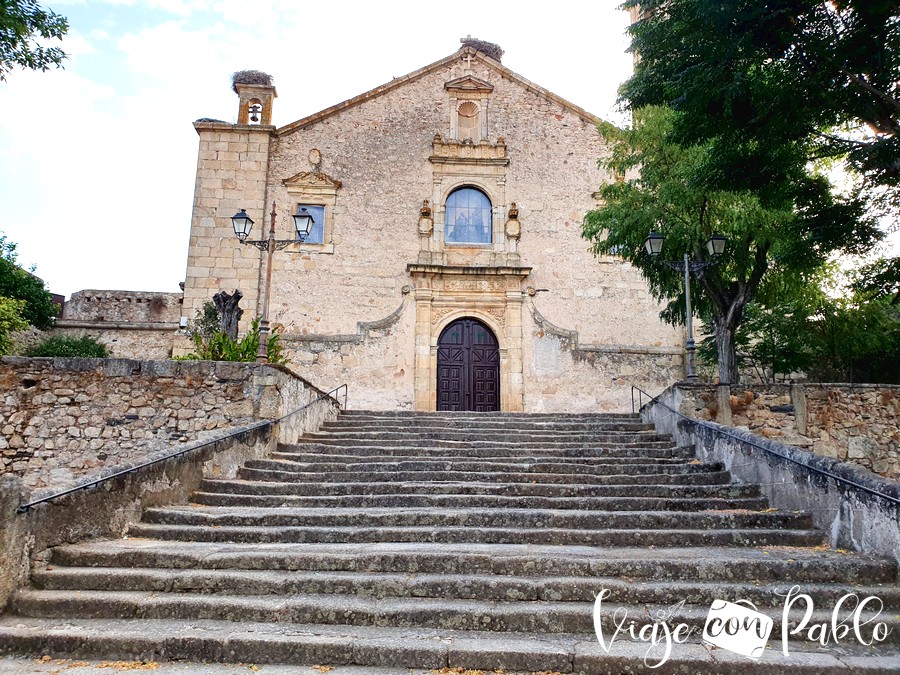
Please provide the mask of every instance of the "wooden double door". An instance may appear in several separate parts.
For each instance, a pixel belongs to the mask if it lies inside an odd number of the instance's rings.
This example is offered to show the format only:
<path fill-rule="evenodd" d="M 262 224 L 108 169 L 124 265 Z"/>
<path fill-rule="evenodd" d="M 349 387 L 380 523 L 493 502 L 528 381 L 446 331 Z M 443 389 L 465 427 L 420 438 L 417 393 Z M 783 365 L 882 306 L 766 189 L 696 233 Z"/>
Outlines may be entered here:
<path fill-rule="evenodd" d="M 487 412 L 500 410 L 500 358 L 498 341 L 492 331 L 480 321 L 470 318 L 463 318 L 449 324 L 442 332 L 438 340 L 437 367 L 437 411 L 468 411 Z"/>

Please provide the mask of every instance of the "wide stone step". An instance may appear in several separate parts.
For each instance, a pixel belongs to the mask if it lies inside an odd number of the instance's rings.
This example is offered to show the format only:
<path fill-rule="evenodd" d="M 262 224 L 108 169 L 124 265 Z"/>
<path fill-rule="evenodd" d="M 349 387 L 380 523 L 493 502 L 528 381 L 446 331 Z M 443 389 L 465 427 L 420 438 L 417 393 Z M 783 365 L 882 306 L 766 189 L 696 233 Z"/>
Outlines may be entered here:
<path fill-rule="evenodd" d="M 454 471 L 458 472 L 475 471 L 489 472 L 510 471 L 522 471 L 546 473 L 562 473 L 601 472 L 606 475 L 626 472 L 632 467 L 644 472 L 650 467 L 666 470 L 691 464 L 682 458 L 585 458 L 567 458 L 563 460 L 536 458 L 490 460 L 465 458 L 456 460 L 440 458 L 436 459 L 391 458 L 385 461 L 366 460 L 362 461 L 302 461 L 293 455 L 284 453 L 273 453 L 268 460 L 257 460 L 265 462 L 285 462 L 293 469 L 304 472 L 371 472 L 420 471 L 431 472 Z M 256 468 L 274 467 L 274 464 L 251 464 Z"/>
<path fill-rule="evenodd" d="M 190 593 L 232 595 L 350 595 L 375 598 L 388 597 L 466 599 L 501 601 L 592 602 L 602 590 L 609 591 L 611 602 L 627 605 L 652 604 L 666 606 L 682 601 L 686 604 L 707 607 L 716 599 L 729 601 L 746 600 L 761 608 L 783 608 L 787 587 L 784 583 L 734 582 L 637 581 L 611 577 L 594 578 L 537 576 L 426 574 L 355 572 L 308 572 L 273 570 L 213 570 L 141 568 L 52 567 L 33 573 L 33 586 L 40 590 Z M 845 584 L 805 584 L 801 591 L 813 599 L 815 607 L 832 607 L 850 591 L 860 598 L 878 596 L 888 614 L 900 611 L 900 588 L 895 584 L 849 587 Z"/>
<path fill-rule="evenodd" d="M 498 527 L 493 528 L 414 526 L 405 527 L 273 526 L 218 526 L 155 524 L 142 522 L 132 525 L 129 530 L 131 536 L 184 541 L 252 543 L 353 543 L 358 542 L 508 544 L 522 543 L 560 545 L 617 546 L 813 546 L 822 544 L 824 538 L 820 532 L 806 529 L 710 529 L 670 528 L 662 529 L 614 529 L 596 530 Z"/>
<path fill-rule="evenodd" d="M 523 483 L 536 484 L 622 485 L 670 484 L 679 485 L 721 485 L 730 483 L 731 477 L 729 472 L 722 470 L 700 470 L 688 472 L 600 475 L 583 473 L 573 474 L 555 474 L 488 472 L 413 472 L 353 473 L 347 472 L 325 473 L 314 473 L 286 470 L 282 467 L 275 469 L 254 468 L 246 465 L 239 469 L 238 478 L 245 480 L 282 482 L 344 483 L 353 482 L 363 483 L 425 481 L 442 482 Z"/>
<path fill-rule="evenodd" d="M 676 461 L 672 462 L 612 463 L 579 466 L 572 463 L 508 463 L 488 465 L 476 463 L 454 463 L 399 462 L 385 463 L 381 466 L 367 465 L 362 469 L 354 470 L 350 467 L 335 466 L 331 469 L 317 470 L 315 466 L 283 460 L 264 459 L 247 461 L 243 468 L 309 476 L 310 480 L 330 481 L 336 479 L 343 481 L 366 480 L 365 476 L 370 476 L 369 480 L 448 480 L 468 477 L 472 480 L 490 480 L 498 477 L 531 476 L 527 479 L 542 482 L 591 482 L 596 479 L 611 479 L 618 476 L 659 475 L 710 473 L 722 471 L 721 463 L 709 463 Z M 518 480 L 511 477 L 511 482 Z"/>
<path fill-rule="evenodd" d="M 126 538 L 63 546 L 52 549 L 50 564 L 74 567 L 129 567 L 181 569 L 328 571 L 376 573 L 478 575 L 525 577 L 539 574 L 543 577 L 617 577 L 633 581 L 672 581 L 822 584 L 839 583 L 861 585 L 896 583 L 897 565 L 891 561 L 855 553 L 816 548 L 765 547 L 755 548 L 676 547 L 658 548 L 531 545 L 521 543 L 502 545 L 488 544 L 394 543 L 284 544 L 274 543 L 240 544 Z"/>
<path fill-rule="evenodd" d="M 429 439 L 409 438 L 386 439 L 377 437 L 363 439 L 355 437 L 341 438 L 323 436 L 303 439 L 296 446 L 305 446 L 309 448 L 329 447 L 338 448 L 378 447 L 383 448 L 398 447 L 417 448 L 425 455 L 441 449 L 454 448 L 489 448 L 495 450 L 510 452 L 516 451 L 547 450 L 627 448 L 666 448 L 673 447 L 672 439 L 642 439 L 636 438 L 611 440 L 597 439 L 569 441 L 565 440 L 527 441 L 492 439 L 484 440 Z"/>
<path fill-rule="evenodd" d="M 376 439 L 385 441 L 402 440 L 419 440 L 423 441 L 446 440 L 462 442 L 498 440 L 503 443 L 527 443 L 540 444 L 546 442 L 567 442 L 589 444 L 648 441 L 659 441 L 665 438 L 654 431 L 638 432 L 615 432 L 599 433 L 579 431 L 525 431 L 520 429 L 510 430 L 471 430 L 455 428 L 446 430 L 434 430 L 410 428 L 402 431 L 383 430 L 344 430 L 336 429 L 307 433 L 301 437 L 300 441 L 335 440 L 351 439 L 360 441 Z"/>
<path fill-rule="evenodd" d="M 191 502 L 211 506 L 288 507 L 322 508 L 329 507 L 352 508 L 392 507 L 405 508 L 413 507 L 474 508 L 503 509 L 507 508 L 530 509 L 565 509 L 613 511 L 694 511 L 730 509 L 763 510 L 767 505 L 767 500 L 763 497 L 739 499 L 705 498 L 589 497 L 554 497 L 454 494 L 408 494 L 366 495 L 310 496 L 278 495 L 243 495 L 228 493 L 201 492 L 193 493 Z"/>
<path fill-rule="evenodd" d="M 541 509 L 423 508 L 287 508 L 209 507 L 196 506 L 185 508 L 149 508 L 144 511 L 142 523 L 234 527 L 304 527 L 349 526 L 357 528 L 380 527 L 414 527 L 530 528 L 590 530 L 623 529 L 631 527 L 637 529 L 764 528 L 804 529 L 812 526 L 811 516 L 807 513 L 732 510 L 718 511 L 617 511 L 613 512 Z"/>
<path fill-rule="evenodd" d="M 759 486 L 753 485 L 723 484 L 691 484 L 659 483 L 608 485 L 570 483 L 566 484 L 508 483 L 482 483 L 471 481 L 412 481 L 341 483 L 269 482 L 254 480 L 216 480 L 208 479 L 201 482 L 199 490 L 205 493 L 269 496 L 352 496 L 410 494 L 447 495 L 495 495 L 503 497 L 529 496 L 571 498 L 577 497 L 600 498 L 605 497 L 727 499 L 759 498 L 760 494 Z M 670 475 L 662 479 L 672 479 Z"/>
<path fill-rule="evenodd" d="M 373 418 L 368 420 L 341 417 L 334 421 L 327 422 L 320 428 L 324 431 L 339 430 L 389 430 L 404 431 L 409 429 L 422 430 L 498 430 L 551 432 L 555 431 L 566 432 L 576 431 L 589 432 L 637 432 L 654 431 L 656 426 L 637 420 L 623 420 L 595 422 L 537 421 L 528 421 L 520 419 L 486 421 L 472 420 L 465 421 L 441 419 L 432 420 L 423 418 L 412 421 L 381 420 Z"/>
<path fill-rule="evenodd" d="M 439 451 L 423 452 L 421 448 L 385 446 L 356 446 L 352 447 L 308 445 L 279 445 L 277 455 L 299 461 L 374 461 L 406 459 L 449 460 L 464 461 L 468 460 L 523 461 L 560 461 L 570 459 L 611 459 L 628 458 L 667 459 L 671 458 L 689 460 L 695 458 L 692 448 L 681 448 L 670 445 L 658 448 L 635 447 L 631 448 L 614 448 L 532 449 L 478 448 L 446 448 Z"/>
<path fill-rule="evenodd" d="M 413 421 L 422 420 L 440 420 L 444 419 L 456 422 L 466 420 L 487 421 L 522 420 L 528 422 L 545 421 L 543 420 L 576 422 L 581 421 L 641 421 L 641 414 L 633 413 L 523 413 L 501 412 L 423 411 L 380 411 L 351 409 L 342 411 L 339 419 L 358 419 L 363 418 L 380 420 L 389 419 L 409 420 Z"/>
<path fill-rule="evenodd" d="M 201 593 L 175 593 L 96 591 L 45 591 L 26 589 L 16 593 L 12 602 L 13 610 L 24 616 L 43 618 L 70 616 L 92 619 L 133 619 L 214 620 L 354 625 L 401 628 L 420 628 L 537 633 L 590 633 L 595 627 L 592 602 L 572 602 L 498 601 L 461 599 L 389 597 L 384 598 L 323 594 L 280 596 L 212 595 Z M 673 626 L 680 623 L 702 631 L 710 607 L 685 605 L 668 608 L 668 623 Z M 600 608 L 603 630 L 610 636 L 615 630 L 615 612 L 622 612 L 638 621 L 647 620 L 646 607 L 623 604 L 611 597 L 609 605 Z M 796 607 L 785 617 L 779 610 L 767 613 L 774 623 L 773 633 L 779 635 L 784 619 L 792 629 L 803 620 L 803 607 Z M 860 622 L 865 624 L 874 617 L 886 624 L 896 640 L 899 634 L 897 616 L 863 611 Z M 832 617 L 830 610 L 813 610 L 809 622 L 830 624 Z"/>
<path fill-rule="evenodd" d="M 65 621 L 14 617 L 0 621 L 0 652 L 45 653 L 54 657 L 158 661 L 178 659 L 208 662 L 356 665 L 368 668 L 376 675 L 376 668 L 472 669 L 564 673 L 588 673 L 592 675 L 614 675 L 643 671 L 648 644 L 618 639 L 605 651 L 593 634 L 515 635 L 485 631 L 460 631 L 358 626 L 210 621 L 71 619 Z M 743 673 L 773 675 L 842 675 L 846 673 L 895 673 L 900 660 L 894 653 L 876 656 L 849 650 L 831 655 L 816 653 L 806 643 L 792 644 L 789 656 L 781 656 L 778 643 L 768 648 L 759 663 L 723 650 L 709 650 L 696 643 L 678 645 L 666 665 L 653 671 L 662 675 L 677 673 Z"/>

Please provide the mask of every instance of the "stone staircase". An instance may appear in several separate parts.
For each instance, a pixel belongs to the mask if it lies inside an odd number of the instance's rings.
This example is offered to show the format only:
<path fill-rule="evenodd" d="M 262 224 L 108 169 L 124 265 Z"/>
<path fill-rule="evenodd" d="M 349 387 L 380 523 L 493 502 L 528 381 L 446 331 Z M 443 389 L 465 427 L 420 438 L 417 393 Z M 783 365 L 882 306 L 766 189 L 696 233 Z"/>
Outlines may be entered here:
<path fill-rule="evenodd" d="M 19 591 L 0 625 L 0 653 L 105 658 L 342 665 L 567 673 L 679 672 L 758 673 L 900 672 L 900 590 L 895 563 L 827 549 L 809 514 L 771 510 L 755 485 L 735 485 L 721 465 L 702 463 L 632 415 L 393 413 L 351 411 L 295 445 L 281 447 L 267 459 L 248 461 L 234 480 L 206 480 L 188 505 L 149 509 L 123 540 L 87 542 L 53 549 L 49 563 L 33 570 L 32 587 Z M 851 630 L 838 644 L 823 645 L 793 636 L 787 657 L 781 653 L 782 593 L 795 584 L 816 602 L 810 623 L 831 622 L 833 606 L 847 593 L 881 598 L 887 608 L 877 617 L 893 631 L 885 642 L 862 647 Z M 715 600 L 749 600 L 775 621 L 770 643 L 760 662 L 700 644 L 709 606 Z M 694 630 L 685 644 L 674 644 L 662 668 L 645 669 L 660 660 L 666 646 L 629 638 L 628 625 L 652 624 L 662 611 L 671 630 L 681 623 Z M 604 588 L 609 594 L 596 612 L 608 643 L 624 611 L 628 616 L 608 653 L 598 641 L 594 623 L 594 598 Z M 793 626 L 802 616 L 802 602 L 787 620 Z"/>

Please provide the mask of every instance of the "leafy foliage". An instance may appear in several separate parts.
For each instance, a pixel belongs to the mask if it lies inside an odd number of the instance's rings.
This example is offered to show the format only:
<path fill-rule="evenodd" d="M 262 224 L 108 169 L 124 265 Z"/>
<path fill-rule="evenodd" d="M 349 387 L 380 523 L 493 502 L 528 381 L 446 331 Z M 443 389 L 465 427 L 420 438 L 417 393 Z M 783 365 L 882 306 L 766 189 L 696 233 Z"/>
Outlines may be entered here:
<path fill-rule="evenodd" d="M 23 316 L 26 304 L 23 300 L 19 300 L 0 296 L 0 356 L 8 354 L 12 347 L 12 340 L 10 334 L 16 331 L 23 330 L 28 327 L 28 322 Z"/>
<path fill-rule="evenodd" d="M 709 144 L 702 176 L 708 183 L 731 189 L 752 189 L 766 201 L 791 199 L 808 161 L 824 158 L 846 158 L 849 167 L 866 177 L 869 187 L 884 186 L 895 206 L 900 198 L 900 136 L 900 17 L 895 0 L 764 0 L 626 0 L 624 9 L 641 8 L 641 19 L 631 26 L 632 48 L 640 57 L 634 75 L 621 88 L 622 99 L 634 109 L 649 105 L 669 105 L 678 111 L 671 137 L 682 144 Z"/>
<path fill-rule="evenodd" d="M 204 342 L 209 341 L 215 334 L 221 330 L 221 315 L 214 303 L 208 300 L 197 312 L 195 318 L 188 328 L 188 335 L 195 343 L 198 339 Z"/>
<path fill-rule="evenodd" d="M 260 320 L 257 316 L 251 323 L 250 330 L 241 338 L 233 339 L 217 328 L 212 334 L 206 337 L 200 332 L 190 333 L 196 351 L 180 358 L 186 360 L 202 360 L 252 362 L 256 360 L 259 347 L 260 333 Z M 268 347 L 268 362 L 278 364 L 283 364 L 288 362 L 284 356 L 277 325 L 269 334 Z"/>
<path fill-rule="evenodd" d="M 734 339 L 745 308 L 759 292 L 782 285 L 801 287 L 834 251 L 861 253 L 882 235 L 871 221 L 858 212 L 858 203 L 833 196 L 825 182 L 812 175 L 805 179 L 804 193 L 779 209 L 765 203 L 751 191 L 712 189 L 702 178 L 709 147 L 705 145 L 682 146 L 670 139 L 677 114 L 669 108 L 652 106 L 633 111 L 633 128 L 623 130 L 602 122 L 599 130 L 611 145 L 612 154 L 600 165 L 623 179 L 601 186 L 600 194 L 606 205 L 586 215 L 582 234 L 592 241 L 595 254 L 616 254 L 631 262 L 647 280 L 654 297 L 669 301 L 661 316 L 673 325 L 685 322 L 683 274 L 661 264 L 644 251 L 643 244 L 650 230 L 659 230 L 666 238 L 664 257 L 678 261 L 686 252 L 694 258 L 703 257 L 702 245 L 715 231 L 726 236 L 730 244 L 720 261 L 693 280 L 693 307 L 699 316 L 709 317 L 716 334 L 720 382 L 736 382 L 738 375 Z M 812 201 L 819 205 L 818 209 L 807 208 Z"/>
<path fill-rule="evenodd" d="M 46 289 L 42 280 L 21 268 L 17 263 L 16 244 L 8 241 L 5 235 L 0 234 L 0 296 L 22 300 L 26 303 L 23 316 L 31 325 L 41 329 L 47 329 L 52 325 L 57 312 L 57 307 L 53 302 L 52 297 Z"/>
<path fill-rule="evenodd" d="M 107 347 L 94 337 L 86 336 L 77 338 L 66 336 L 52 336 L 26 351 L 26 356 L 39 357 L 69 357 L 92 358 L 108 358 L 110 353 Z"/>
<path fill-rule="evenodd" d="M 38 39 L 62 39 L 68 29 L 67 19 L 51 11 L 42 9 L 38 3 L 33 0 L 4 0 L 0 5 L 0 81 L 4 81 L 8 73 L 16 66 L 34 70 L 46 71 L 52 66 L 60 67 L 66 56 L 60 47 L 48 47 L 39 43 Z"/>
<path fill-rule="evenodd" d="M 737 338 L 739 356 L 744 366 L 753 368 L 760 380 L 766 382 L 801 375 L 812 381 L 839 382 L 900 383 L 900 309 L 886 296 L 867 298 L 857 294 L 849 298 L 831 298 L 819 289 L 764 307 L 760 302 L 749 305 Z M 701 345 L 700 356 L 707 361 L 716 359 L 713 341 L 710 336 Z"/>

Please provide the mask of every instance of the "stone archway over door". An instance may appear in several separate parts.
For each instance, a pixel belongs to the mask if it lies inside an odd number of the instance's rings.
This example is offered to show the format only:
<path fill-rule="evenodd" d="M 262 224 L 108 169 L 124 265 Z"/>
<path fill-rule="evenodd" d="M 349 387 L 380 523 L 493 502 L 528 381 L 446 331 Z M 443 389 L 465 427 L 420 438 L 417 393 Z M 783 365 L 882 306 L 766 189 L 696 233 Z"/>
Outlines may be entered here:
<path fill-rule="evenodd" d="M 475 319 L 463 318 L 450 323 L 442 332 L 438 340 L 437 367 L 437 410 L 487 412 L 500 410 L 500 356 L 497 338 L 487 326 Z"/>

